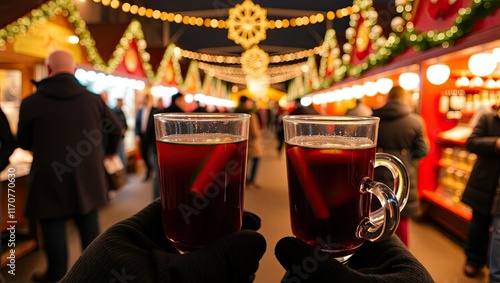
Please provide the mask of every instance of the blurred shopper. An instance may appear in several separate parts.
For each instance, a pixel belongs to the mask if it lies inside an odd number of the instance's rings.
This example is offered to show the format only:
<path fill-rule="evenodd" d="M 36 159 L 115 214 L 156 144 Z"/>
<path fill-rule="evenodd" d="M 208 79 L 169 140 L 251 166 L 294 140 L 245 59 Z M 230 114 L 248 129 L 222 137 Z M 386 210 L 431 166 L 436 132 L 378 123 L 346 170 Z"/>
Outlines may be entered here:
<path fill-rule="evenodd" d="M 261 127 L 261 123 L 259 119 L 258 112 L 254 101 L 246 96 L 242 95 L 244 96 L 240 96 L 239 103 L 238 107 L 235 110 L 235 112 L 240 113 L 247 113 L 251 115 L 249 128 L 248 147 L 248 161 L 247 188 L 261 188 L 256 182 L 256 178 L 258 171 L 260 160 L 263 155 L 263 149 Z"/>
<path fill-rule="evenodd" d="M 170 105 L 166 108 L 164 108 L 158 109 L 158 113 L 174 113 L 185 112 L 185 111 L 187 104 L 185 100 L 184 95 L 179 92 L 178 92 L 173 95 L 172 94 Z"/>
<path fill-rule="evenodd" d="M 279 104 L 273 101 L 271 101 L 268 103 L 268 107 L 267 112 L 268 118 L 267 123 L 268 123 L 267 127 L 270 131 L 275 132 L 276 129 L 275 128 L 277 124 L 277 119 L 280 114 L 280 108 Z"/>
<path fill-rule="evenodd" d="M 372 109 L 365 104 L 363 103 L 362 99 L 356 99 L 356 105 L 354 108 L 350 109 L 346 112 L 346 115 L 357 116 L 372 116 L 373 112 Z"/>
<path fill-rule="evenodd" d="M 17 147 L 17 144 L 12 133 L 8 120 L 5 114 L 0 107 L 0 171 L 3 171 L 9 164 L 9 158 Z"/>
<path fill-rule="evenodd" d="M 285 137 L 283 120 L 283 116 L 288 115 L 288 113 L 286 109 L 281 113 L 278 113 L 277 117 L 275 120 L 276 125 L 275 126 L 276 135 L 278 143 L 277 147 L 278 155 L 279 156 L 281 156 L 283 146 L 284 146 Z"/>
<path fill-rule="evenodd" d="M 156 108 L 161 109 L 165 108 L 165 105 L 162 97 L 159 97 L 156 101 Z"/>
<path fill-rule="evenodd" d="M 428 141 L 423 120 L 418 114 L 412 112 L 408 103 L 409 95 L 403 88 L 396 86 L 389 91 L 386 104 L 380 108 L 373 110 L 373 115 L 380 118 L 379 130 L 377 144 L 377 151 L 391 154 L 399 158 L 404 164 L 409 174 L 410 180 L 410 191 L 408 201 L 402 212 L 400 222 L 396 233 L 405 245 L 409 245 L 408 218 L 417 218 L 421 216 L 421 212 L 416 177 L 417 179 L 417 173 L 414 167 L 414 161 L 427 155 L 429 150 L 428 145 Z M 386 168 L 382 167 L 375 168 L 375 179 L 389 185 L 393 184 L 392 175 Z"/>
<path fill-rule="evenodd" d="M 471 172 L 464 192 L 461 201 L 472 208 L 472 217 L 468 227 L 468 234 L 464 246 L 466 258 L 466 262 L 463 270 L 466 276 L 470 277 L 474 277 L 478 276 L 482 269 L 487 264 L 488 254 L 488 243 L 490 238 L 491 214 L 493 212 L 495 221 L 493 222 L 495 229 L 491 244 L 492 252 L 491 256 L 492 264 L 490 272 L 492 276 L 497 276 L 490 282 L 500 282 L 500 268 L 499 264 L 500 256 L 499 220 L 500 208 L 498 201 L 500 190 L 499 184 L 500 172 L 500 120 L 498 116 L 489 112 L 481 115 L 466 143 L 466 150 L 477 155 L 477 159 Z M 493 199 L 497 200 L 493 204 Z"/>
<path fill-rule="evenodd" d="M 145 176 L 143 180 L 145 183 L 151 177 L 151 173 L 153 173 L 153 161 L 151 153 L 152 151 L 151 145 L 155 141 L 151 141 L 147 133 L 147 129 L 153 126 L 152 113 L 156 111 L 157 108 L 153 107 L 150 100 L 151 100 L 150 95 L 146 93 L 140 96 L 139 101 L 139 109 L 137 113 L 135 129 L 136 143 L 140 144 L 139 145 L 141 158 L 143 159 L 146 171 Z"/>
<path fill-rule="evenodd" d="M 158 157 L 157 153 L 155 132 L 154 121 L 154 114 L 161 113 L 180 113 L 185 112 L 186 106 L 187 104 L 184 97 L 181 93 L 178 92 L 171 97 L 171 104 L 167 108 L 159 109 L 155 109 L 151 114 L 151 120 L 153 120 L 153 123 L 149 124 L 147 131 L 148 140 L 152 141 L 151 142 L 150 146 L 152 150 L 153 161 L 152 165 L 155 173 L 153 181 L 153 199 L 160 198 L 159 189 L 159 185 L 158 162 Z"/>
<path fill-rule="evenodd" d="M 319 114 L 319 112 L 315 110 L 311 104 L 307 106 L 303 106 L 301 102 L 302 98 L 298 98 L 294 100 L 294 108 L 290 113 L 290 115 L 314 115 Z"/>
<path fill-rule="evenodd" d="M 39 220 L 47 262 L 47 271 L 43 274 L 33 273 L 33 282 L 54 282 L 60 280 L 67 271 L 68 261 L 67 255 L 66 224 L 68 218 L 73 218 L 78 229 L 83 250 L 99 235 L 98 208 L 104 206 L 108 200 L 107 178 L 103 163 L 104 158 L 115 153 L 121 131 L 121 127 L 115 116 L 99 96 L 91 93 L 77 81 L 74 75 L 76 68 L 75 61 L 71 54 L 65 51 L 55 51 L 49 55 L 46 61 L 48 77 L 35 83 L 37 89 L 35 93 L 23 99 L 20 108 L 18 131 L 19 147 L 33 152 L 33 162 L 31 167 L 25 213 L 27 217 Z M 106 147 L 102 144 L 104 135 L 108 136 Z"/>
<path fill-rule="evenodd" d="M 500 282 L 500 108 L 497 107 L 496 112 L 497 112 L 493 120 L 496 122 L 490 121 L 485 123 L 490 124 L 496 123 L 496 132 L 496 136 L 492 137 L 495 141 L 496 167 L 497 185 L 492 207 L 493 227 L 490 245 L 489 269 L 490 275 L 490 282 Z M 486 121 L 491 120 L 491 118 L 485 118 Z M 485 122 L 480 120 L 482 124 Z"/>
<path fill-rule="evenodd" d="M 118 98 L 116 101 L 116 106 L 112 109 L 120 123 L 122 127 L 121 139 L 119 140 L 118 147 L 118 153 L 125 167 L 127 163 L 127 157 L 125 149 L 124 141 L 126 132 L 128 130 L 127 119 L 127 118 L 122 108 L 124 103 L 122 98 Z"/>

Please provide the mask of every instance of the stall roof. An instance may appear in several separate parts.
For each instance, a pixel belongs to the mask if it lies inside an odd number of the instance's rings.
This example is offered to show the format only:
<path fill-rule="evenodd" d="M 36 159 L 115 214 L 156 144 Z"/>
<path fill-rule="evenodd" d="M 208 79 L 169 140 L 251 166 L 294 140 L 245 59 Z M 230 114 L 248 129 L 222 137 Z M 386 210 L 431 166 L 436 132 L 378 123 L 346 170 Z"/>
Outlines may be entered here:
<path fill-rule="evenodd" d="M 87 24 L 88 29 L 95 41 L 95 45 L 100 55 L 105 62 L 108 62 L 124 34 L 128 27 L 130 23 L 116 24 L 106 24 L 100 23 L 98 24 Z"/>
<path fill-rule="evenodd" d="M 0 1 L 0 27 L 3 27 L 15 21 L 19 18 L 30 12 L 33 9 L 38 7 L 46 2 L 50 0 L 29 0 L 15 1 L 9 0 L 7 1 Z"/>

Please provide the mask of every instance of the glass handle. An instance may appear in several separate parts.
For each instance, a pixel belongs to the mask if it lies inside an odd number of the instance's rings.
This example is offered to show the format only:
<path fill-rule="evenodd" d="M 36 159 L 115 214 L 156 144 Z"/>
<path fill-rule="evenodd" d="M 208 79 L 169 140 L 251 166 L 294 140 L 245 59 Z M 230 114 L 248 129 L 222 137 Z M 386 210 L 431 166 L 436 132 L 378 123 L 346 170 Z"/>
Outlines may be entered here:
<path fill-rule="evenodd" d="M 400 213 L 406 204 L 409 193 L 409 179 L 407 171 L 404 165 L 399 159 L 392 155 L 385 153 L 377 153 L 376 158 L 375 167 L 384 166 L 391 172 L 394 182 L 395 191 L 383 183 L 371 180 L 367 177 L 361 186 L 361 193 L 370 193 L 377 197 L 382 207 L 374 211 L 370 211 L 369 217 L 363 220 L 357 228 L 357 237 L 372 241 L 382 240 L 391 236 L 395 231 L 399 225 Z"/>
<path fill-rule="evenodd" d="M 401 212 L 405 206 L 408 199 L 410 187 L 410 181 L 407 169 L 401 160 L 395 156 L 387 153 L 376 153 L 375 167 L 382 166 L 386 167 L 391 173 L 394 181 L 393 188 L 400 207 Z"/>
<path fill-rule="evenodd" d="M 376 213 L 370 211 L 370 216 L 361 222 L 357 229 L 357 237 L 372 241 L 382 240 L 391 236 L 395 231 L 399 223 L 400 215 L 400 207 L 395 194 L 388 186 L 380 182 L 378 182 L 367 179 L 362 189 L 362 193 L 370 193 L 377 197 L 382 207 L 376 210 Z"/>

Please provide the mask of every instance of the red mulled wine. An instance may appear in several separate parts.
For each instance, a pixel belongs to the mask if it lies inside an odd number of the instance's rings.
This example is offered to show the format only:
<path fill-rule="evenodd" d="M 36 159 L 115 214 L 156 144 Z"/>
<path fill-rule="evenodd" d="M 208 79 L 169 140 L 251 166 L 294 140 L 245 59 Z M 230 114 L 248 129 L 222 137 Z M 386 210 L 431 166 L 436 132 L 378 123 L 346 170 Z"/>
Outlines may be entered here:
<path fill-rule="evenodd" d="M 224 236 L 240 230 L 243 210 L 243 192 L 245 181 L 247 146 L 247 140 L 237 136 L 210 134 L 192 134 L 168 136 L 157 142 L 159 181 L 159 185 L 162 202 L 162 215 L 164 232 L 171 243 L 182 251 L 192 251 Z"/>
<path fill-rule="evenodd" d="M 369 216 L 370 206 L 370 194 L 360 194 L 360 186 L 366 177 L 373 178 L 374 164 L 376 150 L 372 141 L 366 138 L 309 136 L 307 137 L 295 137 L 286 143 L 288 181 L 292 231 L 295 236 L 314 246 L 321 246 L 323 251 L 330 253 L 333 257 L 341 257 L 353 254 L 365 240 L 356 237 L 356 230 L 361 221 Z"/>

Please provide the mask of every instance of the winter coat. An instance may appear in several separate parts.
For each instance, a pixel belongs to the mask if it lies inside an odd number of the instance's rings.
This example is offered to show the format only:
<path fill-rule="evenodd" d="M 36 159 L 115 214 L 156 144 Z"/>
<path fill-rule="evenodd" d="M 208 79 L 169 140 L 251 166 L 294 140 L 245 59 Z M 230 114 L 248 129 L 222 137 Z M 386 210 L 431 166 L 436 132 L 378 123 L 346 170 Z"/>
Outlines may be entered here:
<path fill-rule="evenodd" d="M 248 149 L 248 158 L 262 158 L 264 150 L 263 145 L 261 126 L 259 115 L 256 109 L 248 109 L 240 106 L 235 109 L 235 113 L 246 113 L 251 115 L 249 125 Z"/>
<path fill-rule="evenodd" d="M 72 74 L 59 74 L 35 83 L 37 89 L 35 93 L 23 99 L 21 103 L 17 136 L 20 147 L 33 152 L 33 160 L 29 177 L 29 188 L 25 212 L 26 216 L 41 219 L 47 218 L 71 216 L 75 214 L 85 214 L 107 203 L 108 184 L 103 162 L 105 154 L 114 154 L 117 150 L 117 145 L 121 135 L 121 126 L 115 115 L 98 95 L 89 92 L 85 87 L 80 84 Z M 107 144 L 102 143 L 107 140 Z"/>
<path fill-rule="evenodd" d="M 17 144 L 13 135 L 10 128 L 9 122 L 4 112 L 0 109 L 0 171 L 4 170 L 9 164 L 9 159 L 11 155 L 17 147 Z"/>
<path fill-rule="evenodd" d="M 390 99 L 383 107 L 373 110 L 373 116 L 380 118 L 377 145 L 377 151 L 391 154 L 399 158 L 404 164 L 410 176 L 410 193 L 407 203 L 401 215 L 410 217 L 418 215 L 419 211 L 418 189 L 416 185 L 416 173 L 413 164 L 415 159 L 424 157 L 428 152 L 428 144 L 425 134 L 423 121 L 419 115 L 411 112 L 409 106 L 399 99 Z M 388 180 L 384 177 L 386 170 L 382 170 L 378 167 L 375 171 L 375 180 L 382 181 L 387 184 L 391 184 L 393 180 Z"/>
<path fill-rule="evenodd" d="M 183 113 L 184 111 L 179 107 L 175 104 L 173 103 L 168 107 L 164 108 L 160 108 L 152 107 L 147 125 L 145 137 L 145 142 L 148 142 L 153 150 L 153 152 L 155 156 L 157 155 L 156 140 L 156 135 L 154 117 L 155 114 L 170 113 Z"/>
<path fill-rule="evenodd" d="M 357 104 L 354 108 L 350 109 L 346 112 L 346 115 L 353 116 L 372 116 L 373 112 L 372 109 L 364 104 Z"/>
<path fill-rule="evenodd" d="M 299 106 L 290 112 L 290 115 L 316 115 L 320 113 L 314 109 L 312 105 L 307 106 L 303 106 L 301 105 Z"/>
<path fill-rule="evenodd" d="M 125 133 L 128 129 L 127 119 L 125 114 L 123 110 L 119 108 L 116 108 L 112 109 L 121 125 L 122 129 L 123 129 L 123 133 Z M 125 134 L 123 134 L 121 135 L 122 139 L 125 137 Z"/>
<path fill-rule="evenodd" d="M 250 120 L 249 131 L 248 150 L 248 154 L 249 158 L 261 158 L 263 155 L 263 150 L 264 152 L 263 145 L 261 127 L 258 116 L 258 112 L 251 112 L 250 115 L 251 115 Z"/>
<path fill-rule="evenodd" d="M 474 210 L 487 216 L 492 211 L 500 214 L 500 204 L 495 203 L 492 210 L 492 205 L 499 179 L 500 173 L 500 152 L 495 149 L 496 140 L 500 137 L 500 118 L 494 114 L 489 113 L 482 115 L 473 130 L 466 143 L 466 150 L 477 155 L 477 159 L 470 174 L 465 190 L 462 196 L 462 202 L 468 205 Z"/>

